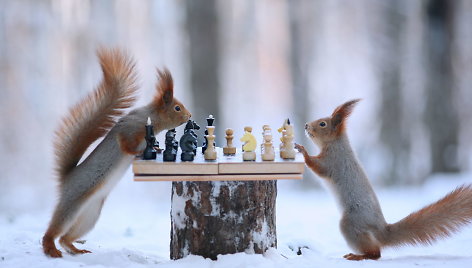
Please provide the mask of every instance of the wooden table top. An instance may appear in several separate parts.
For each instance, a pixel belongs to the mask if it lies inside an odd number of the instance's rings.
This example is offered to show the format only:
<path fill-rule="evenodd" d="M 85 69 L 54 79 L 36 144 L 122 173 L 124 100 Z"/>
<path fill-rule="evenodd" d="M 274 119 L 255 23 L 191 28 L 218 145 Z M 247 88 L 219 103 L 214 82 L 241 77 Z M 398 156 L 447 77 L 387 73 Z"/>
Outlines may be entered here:
<path fill-rule="evenodd" d="M 216 148 L 217 154 L 217 160 L 205 160 L 199 146 L 194 162 L 184 162 L 180 160 L 180 155 L 181 151 L 178 152 L 176 162 L 163 162 L 163 154 L 158 154 L 156 160 L 144 160 L 137 158 L 133 161 L 132 167 L 135 181 L 219 181 L 234 180 L 238 181 L 245 180 L 266 180 L 289 179 L 302 179 L 305 164 L 302 153 L 297 153 L 295 159 L 281 159 L 279 153 L 276 149 L 274 161 L 262 161 L 260 151 L 256 151 L 256 161 L 242 161 L 242 151 L 238 148 L 236 155 L 232 156 L 224 156 L 222 148 Z"/>

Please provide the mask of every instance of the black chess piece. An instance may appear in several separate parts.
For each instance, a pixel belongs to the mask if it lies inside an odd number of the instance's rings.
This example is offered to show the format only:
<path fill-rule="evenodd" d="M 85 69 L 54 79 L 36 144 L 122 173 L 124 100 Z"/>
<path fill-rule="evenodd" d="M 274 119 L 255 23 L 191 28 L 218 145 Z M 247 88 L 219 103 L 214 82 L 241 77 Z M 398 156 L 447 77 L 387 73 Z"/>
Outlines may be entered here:
<path fill-rule="evenodd" d="M 173 147 L 177 153 L 178 151 L 178 143 L 176 139 L 175 140 L 176 132 L 175 128 L 173 129 L 168 130 L 173 133 L 173 138 L 174 136 L 173 143 Z"/>
<path fill-rule="evenodd" d="M 175 139 L 175 135 L 176 135 L 175 129 L 166 132 L 165 139 L 165 149 L 163 153 L 163 161 L 168 162 L 172 161 L 176 161 L 176 157 L 178 148 L 178 143 Z"/>
<path fill-rule="evenodd" d="M 156 151 L 157 154 L 161 154 L 163 150 L 160 147 L 160 145 L 159 140 L 158 142 L 156 138 L 154 138 L 154 142 L 153 147 Z"/>
<path fill-rule="evenodd" d="M 182 153 L 181 154 L 181 160 L 184 161 L 193 161 L 196 153 L 197 143 L 197 136 L 195 133 L 194 129 L 200 129 L 200 127 L 192 120 L 188 120 L 183 134 L 180 140 L 180 145 Z"/>
<path fill-rule="evenodd" d="M 208 140 L 207 141 L 208 130 L 205 130 L 204 135 L 205 133 L 204 138 L 204 139 L 202 147 L 202 153 L 203 155 L 206 150 L 208 145 L 207 146 Z"/>
<path fill-rule="evenodd" d="M 143 159 L 145 160 L 149 160 L 156 159 L 156 151 L 154 148 L 155 142 L 156 144 L 156 139 L 153 132 L 153 127 L 149 118 L 148 117 L 148 121 L 145 127 L 146 133 L 145 137 L 146 143 L 146 147 L 143 152 Z"/>
<path fill-rule="evenodd" d="M 206 150 L 208 146 L 208 141 L 206 136 L 208 135 L 208 131 L 206 129 L 205 131 L 204 142 L 202 148 L 202 152 L 203 154 Z M 207 126 L 213 126 L 213 124 L 215 119 L 212 114 L 208 116 L 210 117 L 206 118 L 207 124 Z M 213 145 L 216 147 L 216 143 L 214 141 Z"/>
<path fill-rule="evenodd" d="M 194 145 L 195 145 L 194 153 L 196 156 L 196 152 L 198 145 L 198 140 L 197 142 L 198 137 L 195 131 L 195 130 L 199 130 L 200 128 L 200 127 L 195 121 L 191 120 L 188 121 L 191 121 L 191 125 L 188 127 L 191 127 L 194 131 L 190 132 L 194 135 L 195 139 L 195 141 Z"/>

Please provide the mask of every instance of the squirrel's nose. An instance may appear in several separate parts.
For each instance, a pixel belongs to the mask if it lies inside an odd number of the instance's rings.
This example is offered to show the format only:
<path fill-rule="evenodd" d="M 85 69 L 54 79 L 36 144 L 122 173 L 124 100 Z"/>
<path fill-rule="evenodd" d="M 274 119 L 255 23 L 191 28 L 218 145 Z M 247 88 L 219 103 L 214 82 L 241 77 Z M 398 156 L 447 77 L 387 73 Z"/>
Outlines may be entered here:
<path fill-rule="evenodd" d="M 305 129 L 308 129 L 308 124 L 306 122 L 305 127 Z"/>

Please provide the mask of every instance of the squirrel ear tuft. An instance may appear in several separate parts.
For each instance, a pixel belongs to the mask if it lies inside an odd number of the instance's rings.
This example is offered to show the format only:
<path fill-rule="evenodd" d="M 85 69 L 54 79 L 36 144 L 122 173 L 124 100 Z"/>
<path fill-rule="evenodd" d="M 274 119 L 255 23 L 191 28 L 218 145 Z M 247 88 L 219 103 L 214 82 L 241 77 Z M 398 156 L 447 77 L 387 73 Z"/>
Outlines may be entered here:
<path fill-rule="evenodd" d="M 332 117 L 332 123 L 334 128 L 338 128 L 341 132 L 344 126 L 344 120 L 350 115 L 352 111 L 355 106 L 361 99 L 355 99 L 350 101 L 349 101 L 337 107 L 332 114 L 331 119 Z"/>
<path fill-rule="evenodd" d="M 167 68 L 164 67 L 162 71 L 158 69 L 157 70 L 158 77 L 158 81 L 156 85 L 157 94 L 155 98 L 155 102 L 157 102 L 159 106 L 160 105 L 168 105 L 172 103 L 173 97 L 173 80 L 172 76 L 170 72 Z"/>

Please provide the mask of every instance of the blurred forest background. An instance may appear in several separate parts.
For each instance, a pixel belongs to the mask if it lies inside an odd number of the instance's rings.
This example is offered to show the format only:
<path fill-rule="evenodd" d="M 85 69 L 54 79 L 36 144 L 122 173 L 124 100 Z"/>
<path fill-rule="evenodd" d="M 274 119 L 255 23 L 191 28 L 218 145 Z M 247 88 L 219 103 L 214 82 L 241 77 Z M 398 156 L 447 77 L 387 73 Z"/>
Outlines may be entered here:
<path fill-rule="evenodd" d="M 198 123 L 205 125 L 204 119 L 211 113 L 216 117 L 217 143 L 221 146 L 224 141 L 224 128 L 235 128 L 236 142 L 242 135 L 244 125 L 252 125 L 258 138 L 263 124 L 271 124 L 277 147 L 279 135 L 276 130 L 288 116 L 295 125 L 296 140 L 307 147 L 313 155 L 319 150 L 303 134 L 303 123 L 329 115 L 336 106 L 353 98 L 363 98 L 350 118 L 348 129 L 352 144 L 372 181 L 377 185 L 419 184 L 436 173 L 454 173 L 470 171 L 472 164 L 472 9 L 471 0 L 380 1 L 375 0 L 343 1 L 237 0 L 116 1 L 104 0 L 1 0 L 0 8 L 0 209 L 16 203 L 29 202 L 24 197 L 36 198 L 53 191 L 54 179 L 52 145 L 54 129 L 69 107 L 93 90 L 102 77 L 95 52 L 99 46 L 124 47 L 136 58 L 140 77 L 140 105 L 147 103 L 154 93 L 155 67 L 167 66 L 174 75 L 176 96 L 188 106 Z M 302 189 L 318 185 L 310 170 L 302 182 L 293 182 L 294 188 Z"/>

